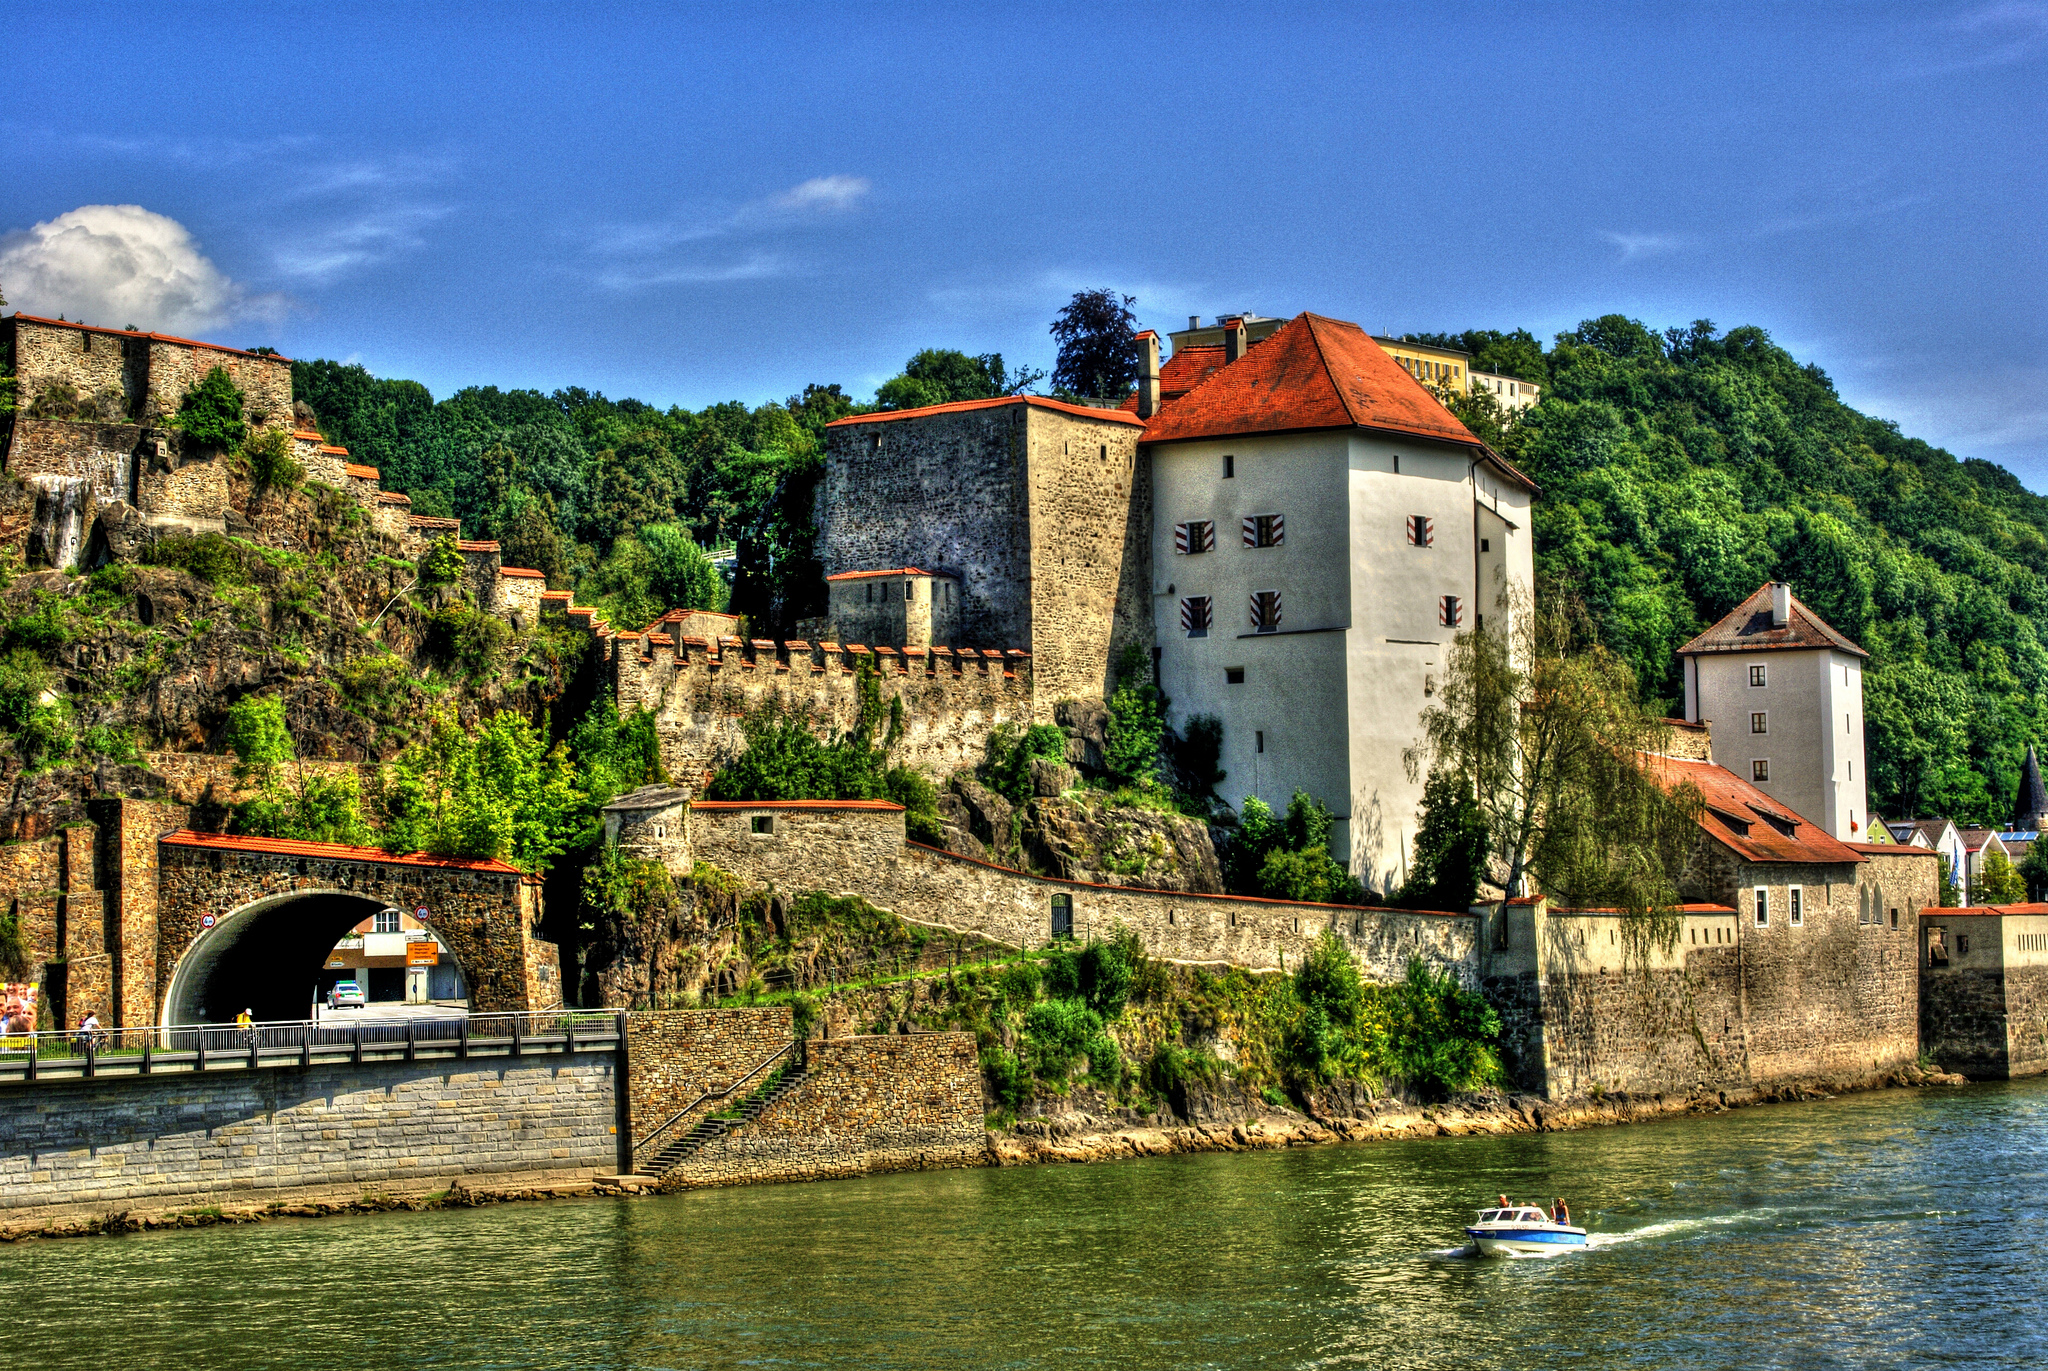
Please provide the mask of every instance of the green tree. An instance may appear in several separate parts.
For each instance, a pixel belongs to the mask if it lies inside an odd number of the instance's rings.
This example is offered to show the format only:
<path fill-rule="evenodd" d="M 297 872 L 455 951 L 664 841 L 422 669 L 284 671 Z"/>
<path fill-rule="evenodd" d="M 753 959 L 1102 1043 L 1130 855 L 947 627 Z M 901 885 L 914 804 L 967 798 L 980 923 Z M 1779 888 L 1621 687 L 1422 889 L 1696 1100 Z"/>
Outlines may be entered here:
<path fill-rule="evenodd" d="M 549 746 L 545 734 L 515 712 L 503 710 L 467 728 L 445 713 L 432 721 L 424 738 L 406 749 L 384 769 L 377 801 L 385 819 L 385 846 L 392 851 L 425 851 L 439 855 L 502 859 L 529 872 L 545 872 L 577 836 L 584 803 L 566 745 Z"/>
<path fill-rule="evenodd" d="M 1471 786 L 1463 776 L 1444 770 L 1432 771 L 1426 779 L 1410 875 L 1390 903 L 1403 907 L 1464 912 L 1476 899 L 1491 847 L 1487 823 L 1472 795 Z"/>
<path fill-rule="evenodd" d="M 1405 978 L 1396 990 L 1389 1017 L 1387 1052 L 1391 1067 L 1427 1100 L 1438 1100 L 1496 1083 L 1502 1074 L 1498 1050 L 1500 1019 L 1481 994 L 1460 984 L 1449 971 L 1431 972 L 1417 956 L 1409 961 Z"/>
<path fill-rule="evenodd" d="M 1697 840 L 1701 799 L 1691 783 L 1662 776 L 1652 755 L 1668 752 L 1668 726 L 1641 705 L 1628 664 L 1590 638 L 1585 621 L 1567 605 L 1510 605 L 1511 633 L 1467 631 L 1455 637 L 1434 704 L 1422 712 L 1423 741 L 1406 754 L 1412 776 L 1423 765 L 1466 780 L 1489 833 L 1493 858 L 1506 875 L 1503 899 L 1519 890 L 1525 874 L 1533 874 L 1544 891 L 1567 906 L 1620 908 L 1630 954 L 1643 961 L 1651 944 L 1668 947 L 1678 934 L 1678 877 Z"/>
<path fill-rule="evenodd" d="M 2031 901 L 2041 900 L 2048 892 L 2048 844 L 2037 840 L 2029 844 L 2027 852 L 2016 869 L 2026 887 L 2026 898 Z"/>
<path fill-rule="evenodd" d="M 1056 316 L 1050 331 L 1059 348 L 1051 380 L 1056 393 L 1088 398 L 1121 400 L 1130 394 L 1138 380 L 1134 320 L 1130 307 L 1136 299 L 1106 288 L 1076 292 Z"/>
<path fill-rule="evenodd" d="M 276 697 L 248 695 L 231 705 L 223 736 L 236 758 L 235 776 L 257 792 L 233 807 L 229 826 L 238 834 L 298 840 L 366 845 L 374 836 L 365 818 L 360 787 L 354 774 L 308 775 L 299 760 L 296 745 L 287 728 L 283 702 Z"/>
<path fill-rule="evenodd" d="M 2006 905 L 2024 902 L 2027 897 L 2026 881 L 2004 853 L 1992 852 L 1984 857 L 1982 868 L 1977 878 L 1973 904 Z"/>
<path fill-rule="evenodd" d="M 244 418 L 244 397 L 224 368 L 214 367 L 182 396 L 178 413 L 165 421 L 202 449 L 231 451 L 241 444 L 248 427 Z"/>
<path fill-rule="evenodd" d="M 1166 735 L 1163 700 L 1152 680 L 1142 649 L 1132 644 L 1122 652 L 1116 670 L 1116 685 L 1107 703 L 1108 717 L 1103 755 L 1104 769 L 1115 783 L 1145 789 L 1161 789 L 1162 746 Z"/>
<path fill-rule="evenodd" d="M 877 389 L 877 401 L 881 409 L 896 410 L 1025 393 L 1042 379 L 1044 373 L 1025 368 L 1009 373 L 1000 354 L 971 355 L 953 349 L 925 349 L 912 356 L 900 374 Z"/>

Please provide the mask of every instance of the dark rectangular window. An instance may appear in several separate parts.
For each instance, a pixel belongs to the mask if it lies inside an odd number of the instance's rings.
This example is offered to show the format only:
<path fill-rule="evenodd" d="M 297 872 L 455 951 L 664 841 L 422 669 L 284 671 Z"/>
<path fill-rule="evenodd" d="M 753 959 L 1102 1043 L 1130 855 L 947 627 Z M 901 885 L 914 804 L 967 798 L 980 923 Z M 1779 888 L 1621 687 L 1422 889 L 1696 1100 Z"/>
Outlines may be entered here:
<path fill-rule="evenodd" d="M 1275 590 L 1262 590 L 1251 592 L 1249 607 L 1253 630 L 1258 633 L 1270 633 L 1278 630 L 1282 621 L 1281 591 Z"/>
<path fill-rule="evenodd" d="M 904 598 L 907 603 L 915 600 L 915 583 L 911 581 L 906 581 L 905 586 L 905 594 Z"/>
<path fill-rule="evenodd" d="M 1751 713 L 1751 733 L 1756 734 L 1767 734 L 1767 713 L 1760 711 Z"/>
<path fill-rule="evenodd" d="M 1206 637 L 1213 621 L 1212 598 L 1207 596 L 1185 597 L 1180 602 L 1180 620 L 1182 629 L 1190 639 Z"/>
<path fill-rule="evenodd" d="M 1441 596 L 1439 607 L 1439 618 L 1440 626 L 1456 628 L 1461 625 L 1463 608 L 1460 597 L 1453 595 Z"/>
<path fill-rule="evenodd" d="M 1222 459 L 1222 475 L 1224 479 L 1230 479 L 1234 477 L 1234 455 L 1225 454 Z"/>
<path fill-rule="evenodd" d="M 1214 522 L 1209 520 L 1180 522 L 1175 525 L 1175 553 L 1186 555 L 1194 555 L 1214 551 Z"/>
<path fill-rule="evenodd" d="M 1767 683 L 1767 670 L 1765 665 L 1757 664 L 1749 667 L 1749 684 L 1753 687 L 1764 687 Z"/>
<path fill-rule="evenodd" d="M 1752 778 L 1754 782 L 1762 783 L 1769 781 L 1768 762 L 1764 759 L 1757 759 L 1752 761 Z"/>
<path fill-rule="evenodd" d="M 1284 519 L 1280 514 L 1260 514 L 1243 516 L 1241 531 L 1243 546 L 1250 548 L 1280 547 L 1284 542 Z"/>
<path fill-rule="evenodd" d="M 1255 731 L 1255 752 L 1262 754 L 1265 752 L 1265 740 L 1263 730 Z"/>
<path fill-rule="evenodd" d="M 1890 927 L 1895 930 L 1898 927 L 1899 919 L 1899 913 L 1898 908 L 1894 907 L 1889 910 L 1890 918 Z"/>
<path fill-rule="evenodd" d="M 1051 936 L 1055 939 L 1071 939 L 1073 935 L 1073 917 L 1072 896 L 1065 894 L 1056 894 L 1051 897 L 1050 906 L 1050 926 Z"/>
<path fill-rule="evenodd" d="M 1754 893 L 1755 922 L 1757 927 L 1767 927 L 1769 922 L 1768 907 L 1768 891 L 1764 888 L 1757 888 Z"/>
<path fill-rule="evenodd" d="M 1490 539 L 1481 538 L 1480 549 L 1482 553 L 1490 552 Z"/>
<path fill-rule="evenodd" d="M 1410 545 L 1427 548 L 1433 546 L 1434 537 L 1433 520 L 1423 515 L 1410 515 L 1407 520 L 1407 540 Z"/>
<path fill-rule="evenodd" d="M 774 820 L 772 815 L 757 815 L 750 818 L 750 831 L 755 834 L 771 834 L 773 830 Z"/>
<path fill-rule="evenodd" d="M 1795 927 L 1803 926 L 1803 891 L 1801 887 L 1794 886 L 1789 888 L 1789 923 Z"/>
<path fill-rule="evenodd" d="M 1245 683 L 1245 670 L 1241 667 L 1225 668 L 1226 685 L 1240 685 Z"/>

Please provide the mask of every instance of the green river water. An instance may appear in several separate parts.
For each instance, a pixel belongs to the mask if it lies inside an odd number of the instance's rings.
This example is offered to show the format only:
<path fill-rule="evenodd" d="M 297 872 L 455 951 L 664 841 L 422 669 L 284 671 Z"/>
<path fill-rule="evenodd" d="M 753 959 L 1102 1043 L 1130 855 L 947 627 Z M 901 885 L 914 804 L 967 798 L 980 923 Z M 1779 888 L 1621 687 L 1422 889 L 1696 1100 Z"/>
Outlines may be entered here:
<path fill-rule="evenodd" d="M 1894 1092 L 1577 1133 L 1366 1145 L 1074 1166 L 896 1175 L 848 1182 L 719 1190 L 633 1201 L 599 1199 L 22 1244 L 0 1251 L 0 1311 L 19 1361 L 38 1368 L 213 1367 L 1508 1367 L 1577 1364 L 1651 1367 L 2048 1365 L 2048 1080 L 1935 1092 Z M 1520 1200 L 1566 1196 L 1598 1246 L 1551 1260 L 1479 1261 L 1449 1255 L 1473 1209 L 1501 1190 Z"/>

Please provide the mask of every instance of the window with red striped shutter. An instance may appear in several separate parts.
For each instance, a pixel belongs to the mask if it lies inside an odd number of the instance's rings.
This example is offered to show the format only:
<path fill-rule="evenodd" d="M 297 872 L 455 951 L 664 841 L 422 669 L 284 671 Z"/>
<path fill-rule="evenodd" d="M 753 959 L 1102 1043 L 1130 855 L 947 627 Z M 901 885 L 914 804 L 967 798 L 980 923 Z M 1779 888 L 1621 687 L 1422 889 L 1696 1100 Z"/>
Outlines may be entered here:
<path fill-rule="evenodd" d="M 1242 522 L 1242 546 L 1256 548 L 1281 546 L 1284 542 L 1284 519 L 1278 514 L 1244 515 Z"/>
<path fill-rule="evenodd" d="M 1207 596 L 1182 598 L 1180 602 L 1181 627 L 1189 638 L 1206 637 L 1212 622 L 1212 599 Z"/>
<path fill-rule="evenodd" d="M 1214 521 L 1202 520 L 1175 524 L 1175 553 L 1185 555 L 1205 553 L 1214 550 Z"/>
<path fill-rule="evenodd" d="M 1278 630 L 1282 621 L 1281 591 L 1276 590 L 1253 591 L 1250 596 L 1250 615 L 1254 633 L 1270 633 Z"/>
<path fill-rule="evenodd" d="M 1456 628 L 1461 625 L 1463 607 L 1459 596 L 1452 595 L 1441 596 L 1439 621 L 1441 626 Z"/>
<path fill-rule="evenodd" d="M 1427 548 L 1433 546 L 1434 538 L 1433 520 L 1423 515 L 1411 515 L 1407 520 L 1407 540 L 1410 545 Z"/>

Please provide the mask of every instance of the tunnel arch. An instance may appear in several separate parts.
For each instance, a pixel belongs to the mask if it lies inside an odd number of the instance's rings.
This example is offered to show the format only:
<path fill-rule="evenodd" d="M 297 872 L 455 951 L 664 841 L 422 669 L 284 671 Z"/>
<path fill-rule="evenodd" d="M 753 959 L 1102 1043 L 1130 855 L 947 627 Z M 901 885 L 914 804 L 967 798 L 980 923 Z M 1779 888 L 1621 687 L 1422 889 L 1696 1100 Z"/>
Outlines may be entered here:
<path fill-rule="evenodd" d="M 217 917 L 212 928 L 202 929 L 174 965 L 163 1000 L 162 1025 L 230 1022 L 246 1006 L 258 1021 L 296 1020 L 306 1018 L 330 949 L 357 924 L 389 906 L 389 901 L 342 889 L 296 890 L 253 901 Z"/>

